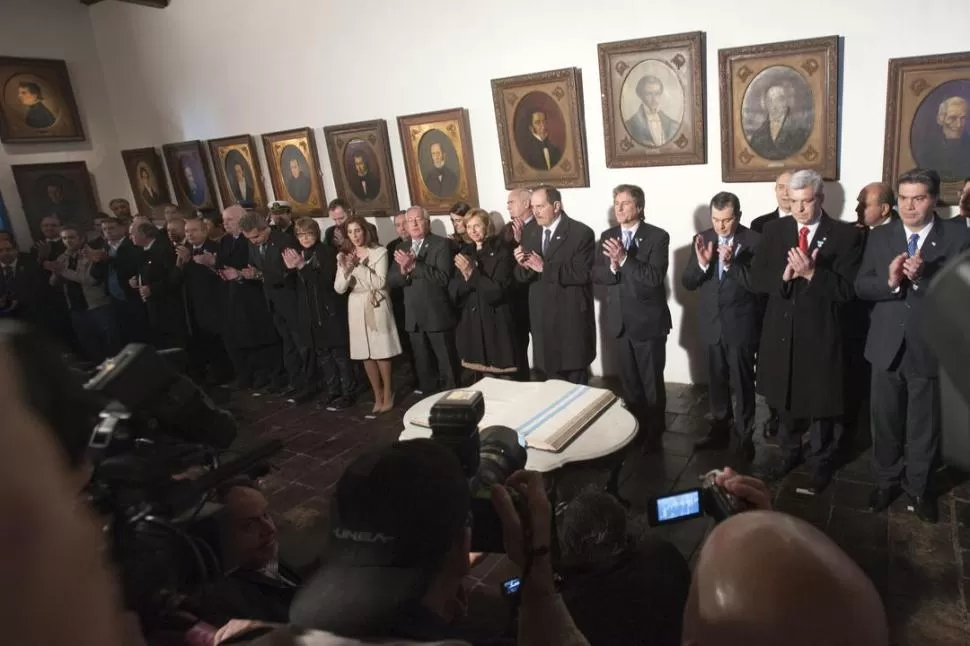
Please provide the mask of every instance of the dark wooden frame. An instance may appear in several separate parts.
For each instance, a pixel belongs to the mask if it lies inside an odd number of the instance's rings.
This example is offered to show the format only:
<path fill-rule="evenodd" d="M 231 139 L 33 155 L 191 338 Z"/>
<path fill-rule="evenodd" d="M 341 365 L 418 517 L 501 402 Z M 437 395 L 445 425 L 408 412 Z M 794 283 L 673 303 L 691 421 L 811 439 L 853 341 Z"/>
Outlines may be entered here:
<path fill-rule="evenodd" d="M 150 166 L 152 171 L 155 175 L 158 186 L 158 193 L 162 203 L 171 202 L 171 196 L 162 160 L 156 148 L 152 147 L 126 150 L 121 151 L 126 172 L 135 202 L 136 213 L 152 218 L 154 209 L 159 205 L 153 206 L 148 204 L 142 197 L 139 190 L 138 165 L 143 162 Z"/>
<path fill-rule="evenodd" d="M 62 224 L 72 223 L 82 228 L 82 234 L 93 231 L 94 217 L 99 211 L 90 174 L 84 161 L 70 162 L 12 165 L 11 169 L 21 200 L 23 210 L 32 235 L 35 240 L 41 240 L 40 221 L 50 213 L 35 211 L 30 191 L 41 173 L 61 174 L 67 176 L 74 173 L 81 192 L 81 197 L 85 202 L 85 211 L 77 217 L 62 220 Z"/>
<path fill-rule="evenodd" d="M 275 199 L 290 202 L 294 213 L 307 213 L 319 215 L 324 213 L 328 202 L 325 194 L 321 168 L 318 155 L 313 129 L 308 127 L 292 129 L 263 134 L 261 136 Z M 303 138 L 302 151 L 307 162 L 313 166 L 310 170 L 311 187 L 310 200 L 306 203 L 301 204 L 289 198 L 288 193 L 283 183 L 279 161 L 274 151 L 274 146 L 287 141 Z M 312 200 L 316 193 L 317 201 Z M 297 144 L 298 149 L 302 146 Z"/>
<path fill-rule="evenodd" d="M 706 148 L 705 35 L 700 31 L 599 44 L 598 49 L 606 160 L 607 167 L 611 168 L 706 164 Z M 679 136 L 652 150 L 635 142 L 626 131 L 622 122 L 622 112 L 619 104 L 625 79 L 635 65 L 652 58 L 651 54 L 672 50 L 676 51 L 666 62 L 672 67 L 671 72 L 677 74 L 686 66 L 686 72 L 680 80 L 687 81 L 684 94 L 685 108 L 690 107 L 689 117 L 681 122 L 690 129 L 689 136 L 682 131 Z M 625 59 L 638 54 L 643 54 L 641 61 L 631 66 Z"/>
<path fill-rule="evenodd" d="M 589 187 L 589 168 L 584 118 L 584 108 L 581 71 L 577 68 L 561 69 L 491 80 L 491 84 L 505 183 L 508 189 L 533 187 L 539 184 L 547 184 L 558 188 Z M 544 172 L 533 169 L 523 162 L 517 150 L 513 156 L 514 128 L 509 129 L 510 117 L 514 120 L 515 110 L 521 97 L 544 86 L 562 83 L 552 93 L 543 92 L 568 106 L 569 116 L 565 117 L 567 131 L 571 136 L 562 154 L 562 159 L 552 170 Z M 557 91 L 563 96 L 554 96 Z M 566 150 L 572 154 L 567 157 Z"/>
<path fill-rule="evenodd" d="M 176 143 L 163 145 L 163 152 L 175 197 L 178 203 L 182 208 L 196 210 L 218 209 L 218 204 L 207 157 L 203 143 L 199 139 Z M 177 162 L 180 154 L 198 152 L 203 172 L 205 189 L 207 198 L 202 204 L 194 204 L 183 190 L 180 180 L 180 167 Z"/>
<path fill-rule="evenodd" d="M 258 212 L 265 212 L 268 202 L 262 169 L 254 136 L 249 135 L 239 135 L 210 140 L 207 142 L 211 160 L 223 207 L 225 208 L 236 203 L 235 198 L 228 183 L 229 179 L 226 172 L 224 159 L 220 152 L 220 148 L 227 147 L 244 147 L 248 148 L 247 160 L 253 173 L 254 193 L 253 205 Z"/>
<path fill-rule="evenodd" d="M 405 167 L 412 204 L 422 206 L 432 215 L 449 213 L 452 205 L 458 201 L 463 201 L 474 206 L 478 206 L 478 191 L 472 143 L 469 125 L 468 112 L 464 107 L 446 110 L 401 116 L 397 119 L 405 161 Z M 458 153 L 461 173 L 456 191 L 452 196 L 442 198 L 432 193 L 425 183 L 422 175 L 418 156 L 420 140 L 427 131 L 437 129 L 446 133 Z"/>
<path fill-rule="evenodd" d="M 805 169 L 817 170 L 827 180 L 837 180 L 839 175 L 838 125 L 839 115 L 839 65 L 840 49 L 838 36 L 824 37 L 719 50 L 719 76 L 721 128 L 722 182 L 745 182 L 772 181 L 784 170 Z M 748 81 L 756 78 L 761 69 L 771 66 L 799 56 L 807 56 L 796 68 L 800 75 L 803 71 L 813 80 L 818 72 L 824 75 L 820 83 L 824 94 L 814 105 L 817 114 L 816 121 L 824 129 L 821 135 L 821 151 L 810 144 L 812 134 L 801 153 L 760 168 L 743 168 L 744 164 L 757 159 L 764 159 L 744 146 L 739 152 L 735 150 L 736 130 L 742 127 L 740 102 L 735 102 L 735 78 L 730 71 L 735 63 L 747 61 L 765 61 L 769 63 L 755 72 L 746 66 L 739 68 L 737 81 L 747 88 Z M 738 96 L 743 100 L 743 88 Z"/>
<path fill-rule="evenodd" d="M 8 143 L 40 143 L 82 141 L 86 138 L 67 68 L 65 60 L 7 57 L 0 56 L 0 141 Z M 51 82 L 55 82 L 64 101 L 64 107 L 68 111 L 73 128 L 67 133 L 52 136 L 41 134 L 34 136 L 17 136 L 12 133 L 8 120 L 8 115 L 4 112 L 2 94 L 9 80 L 13 75 L 28 72 L 28 69 L 17 71 L 7 69 L 16 66 L 30 67 L 49 74 Z"/>
<path fill-rule="evenodd" d="M 907 89 L 916 96 L 920 96 L 951 80 L 970 80 L 970 51 L 937 55 L 889 59 L 888 66 L 885 139 L 883 166 L 883 180 L 894 184 L 900 173 L 918 165 L 908 143 L 912 124 L 922 100 L 918 100 L 912 110 L 904 99 L 903 93 Z M 940 197 L 948 204 L 958 204 L 966 176 L 954 180 L 942 181 Z M 961 70 L 962 78 L 950 78 L 934 85 L 921 76 L 907 81 L 906 77 L 913 73 L 949 72 Z M 904 145 L 907 152 L 905 168 L 900 166 Z M 908 128 L 902 128 L 904 117 Z"/>
<path fill-rule="evenodd" d="M 324 133 L 335 184 L 338 195 L 349 202 L 358 215 L 381 215 L 393 217 L 399 209 L 399 204 L 392 162 L 386 121 L 382 119 L 324 127 Z M 345 148 L 352 138 L 365 139 L 377 155 L 380 174 L 380 193 L 372 200 L 364 200 L 357 196 L 350 187 L 343 161 Z"/>

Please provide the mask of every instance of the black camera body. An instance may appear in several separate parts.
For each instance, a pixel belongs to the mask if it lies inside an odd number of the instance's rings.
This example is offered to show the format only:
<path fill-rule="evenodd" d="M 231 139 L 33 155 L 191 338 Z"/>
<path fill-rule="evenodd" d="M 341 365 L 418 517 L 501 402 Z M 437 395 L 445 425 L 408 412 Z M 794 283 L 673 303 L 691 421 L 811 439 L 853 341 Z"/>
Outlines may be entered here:
<path fill-rule="evenodd" d="M 705 516 L 711 517 L 717 523 L 750 508 L 747 503 L 727 491 L 716 483 L 716 478 L 720 471 L 714 470 L 700 477 L 701 483 L 699 487 L 675 492 L 662 496 L 651 498 L 648 507 L 648 521 L 651 526 L 667 525 Z"/>
<path fill-rule="evenodd" d="M 501 523 L 491 501 L 491 486 L 504 484 L 511 474 L 524 468 L 527 460 L 527 453 L 514 430 L 500 426 L 491 426 L 479 431 L 479 424 L 484 416 L 485 404 L 481 391 L 457 390 L 446 393 L 432 407 L 429 420 L 433 440 L 448 448 L 456 455 L 469 482 L 473 522 L 471 548 L 473 552 L 504 553 Z M 515 491 L 509 491 L 514 503 L 519 504 Z"/>

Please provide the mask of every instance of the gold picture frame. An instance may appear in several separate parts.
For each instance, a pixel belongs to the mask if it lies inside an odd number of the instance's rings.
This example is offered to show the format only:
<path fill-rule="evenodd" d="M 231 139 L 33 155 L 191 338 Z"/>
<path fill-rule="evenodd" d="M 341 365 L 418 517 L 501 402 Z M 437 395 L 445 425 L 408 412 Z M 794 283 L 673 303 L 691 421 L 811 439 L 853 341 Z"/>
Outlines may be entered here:
<path fill-rule="evenodd" d="M 202 141 L 197 140 L 163 145 L 163 152 L 177 201 L 184 208 L 194 210 L 210 210 L 219 208 L 213 188 L 212 178 Z"/>
<path fill-rule="evenodd" d="M 313 130 L 308 127 L 263 134 L 262 138 L 275 198 L 289 202 L 293 211 L 297 213 L 322 214 L 327 204 Z"/>
<path fill-rule="evenodd" d="M 394 216 L 399 209 L 396 184 L 392 166 L 386 120 L 380 119 L 325 127 L 324 132 L 331 166 L 338 195 L 349 202 L 355 213 L 362 215 L 375 215 Z"/>
<path fill-rule="evenodd" d="M 83 141 L 85 136 L 76 101 L 65 61 L 61 60 L 6 57 L 0 57 L 0 141 L 8 143 L 39 143 Z"/>
<path fill-rule="evenodd" d="M 263 174 L 254 138 L 250 135 L 236 135 L 207 141 L 223 206 L 238 204 L 264 213 L 267 206 L 267 200 Z"/>
<path fill-rule="evenodd" d="M 152 147 L 122 151 L 123 161 L 135 201 L 137 213 L 151 218 L 155 209 L 171 201 L 169 189 L 163 167 L 162 161 L 156 148 Z"/>

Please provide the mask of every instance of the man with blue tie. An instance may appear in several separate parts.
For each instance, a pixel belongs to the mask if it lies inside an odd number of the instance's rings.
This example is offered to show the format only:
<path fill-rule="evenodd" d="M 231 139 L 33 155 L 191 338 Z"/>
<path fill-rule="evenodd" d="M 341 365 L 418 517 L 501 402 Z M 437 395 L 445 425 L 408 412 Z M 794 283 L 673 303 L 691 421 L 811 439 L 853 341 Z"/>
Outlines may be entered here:
<path fill-rule="evenodd" d="M 664 287 L 669 261 L 669 233 L 644 221 L 645 194 L 639 186 L 619 185 L 613 190 L 614 210 L 618 225 L 601 234 L 601 250 L 593 271 L 594 282 L 606 286 L 609 331 L 616 339 L 614 344 L 624 398 L 629 409 L 638 420 L 645 451 L 659 450 L 665 427 L 665 409 L 666 401 L 664 379 L 666 340 L 672 325 Z"/>
<path fill-rule="evenodd" d="M 962 221 L 937 219 L 934 214 L 940 184 L 924 169 L 914 169 L 901 175 L 897 182 L 899 218 L 871 231 L 855 286 L 858 297 L 874 303 L 864 356 L 872 365 L 871 389 L 872 453 L 877 486 L 869 500 L 871 511 L 881 511 L 890 505 L 902 486 L 910 498 L 913 511 L 925 522 L 936 522 L 938 513 L 929 485 L 940 437 L 939 379 L 938 362 L 925 340 L 923 328 L 926 290 L 935 273 L 948 261 L 970 247 L 970 233 Z"/>
<path fill-rule="evenodd" d="M 682 284 L 689 291 L 700 290 L 699 329 L 701 338 L 707 346 L 712 424 L 710 433 L 695 445 L 698 450 L 727 448 L 733 441 L 735 454 L 741 462 L 750 462 L 754 456 L 754 447 L 752 439 L 755 414 L 755 361 L 761 326 L 761 304 L 750 283 L 750 266 L 760 240 L 760 235 L 740 225 L 741 210 L 738 196 L 722 191 L 712 198 L 710 205 L 713 227 L 697 235 L 694 241 L 694 253 L 683 273 Z M 736 402 L 732 408 L 732 391 Z"/>

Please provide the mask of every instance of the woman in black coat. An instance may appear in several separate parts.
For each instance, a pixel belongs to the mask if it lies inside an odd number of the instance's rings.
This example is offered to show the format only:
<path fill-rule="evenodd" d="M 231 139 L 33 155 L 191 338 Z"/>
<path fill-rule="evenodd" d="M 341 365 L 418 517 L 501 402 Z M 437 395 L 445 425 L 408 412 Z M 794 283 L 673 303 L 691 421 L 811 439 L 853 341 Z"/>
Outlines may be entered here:
<path fill-rule="evenodd" d="M 463 246 L 455 258 L 456 272 L 449 285 L 450 295 L 460 312 L 456 335 L 457 346 L 462 366 L 482 376 L 491 375 L 513 375 L 516 371 L 516 351 L 511 300 L 511 287 L 515 262 L 511 248 L 495 232 L 488 213 L 481 209 L 474 209 L 465 216 L 466 233 L 472 243 Z"/>
<path fill-rule="evenodd" d="M 337 267 L 336 251 L 332 246 L 322 242 L 319 225 L 311 218 L 300 218 L 294 225 L 294 233 L 303 250 L 285 249 L 282 258 L 287 267 L 298 271 L 298 309 L 300 346 L 310 374 L 318 373 L 325 396 L 319 403 L 330 408 L 342 409 L 353 405 L 354 371 L 349 355 L 349 339 L 347 299 L 333 290 Z"/>

